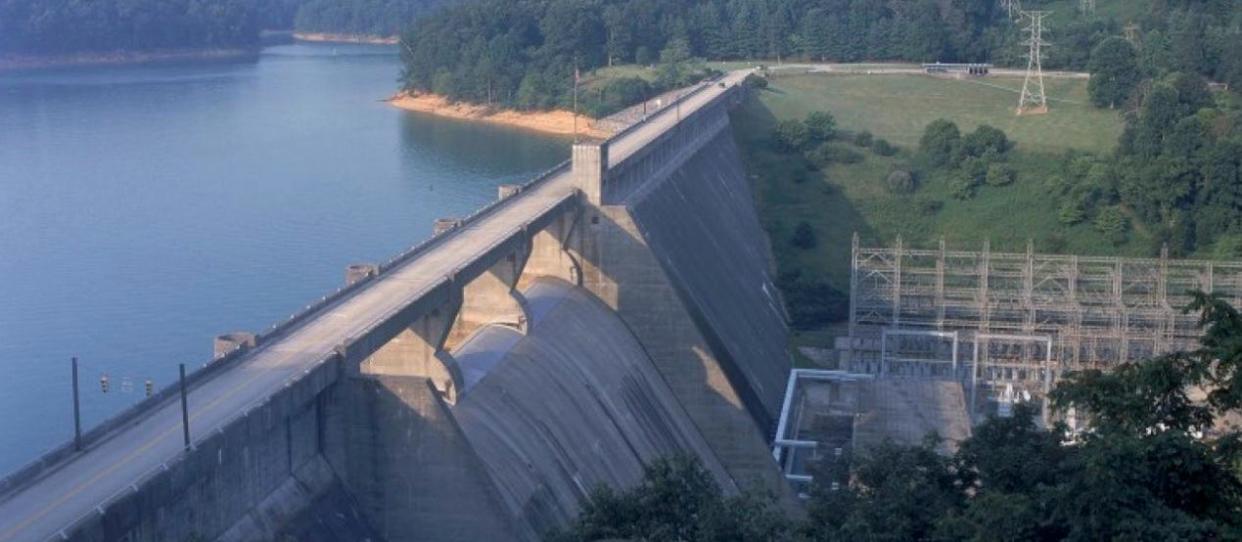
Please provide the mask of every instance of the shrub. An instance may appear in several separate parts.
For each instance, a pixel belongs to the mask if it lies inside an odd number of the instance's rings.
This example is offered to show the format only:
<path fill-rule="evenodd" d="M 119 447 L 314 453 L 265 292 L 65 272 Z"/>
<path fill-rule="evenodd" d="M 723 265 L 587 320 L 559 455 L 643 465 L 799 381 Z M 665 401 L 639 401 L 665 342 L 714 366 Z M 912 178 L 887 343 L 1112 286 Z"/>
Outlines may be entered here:
<path fill-rule="evenodd" d="M 1065 238 L 1062 234 L 1054 232 L 1049 234 L 1042 242 L 1042 251 L 1056 254 L 1057 253 L 1063 253 L 1067 246 L 1067 242 Z"/>
<path fill-rule="evenodd" d="M 801 122 L 794 120 L 787 120 L 779 123 L 776 128 L 774 134 L 774 139 L 779 147 L 791 151 L 803 149 L 811 143 L 810 135 L 805 125 Z"/>
<path fill-rule="evenodd" d="M 640 65 L 646 66 L 652 64 L 655 60 L 655 56 L 651 49 L 646 46 L 639 46 L 635 51 L 635 62 Z"/>
<path fill-rule="evenodd" d="M 587 113 L 598 118 L 610 115 L 627 107 L 632 104 L 639 103 L 647 97 L 653 94 L 654 90 L 649 82 L 641 78 L 635 77 L 623 77 L 609 81 L 596 96 L 590 94 L 584 97 L 581 106 Z"/>
<path fill-rule="evenodd" d="M 986 175 L 986 184 L 993 186 L 1006 186 L 1013 183 L 1016 177 L 1016 173 L 1013 168 L 1006 164 L 1000 163 L 993 163 L 988 168 Z"/>
<path fill-rule="evenodd" d="M 961 151 L 964 156 L 972 156 L 979 157 L 992 150 L 997 154 L 1004 155 L 1011 148 L 1011 144 L 1003 131 L 988 125 L 980 125 L 975 131 L 963 137 L 961 141 Z"/>
<path fill-rule="evenodd" d="M 1075 202 L 1066 202 L 1061 207 L 1058 214 L 1058 220 L 1061 224 L 1068 225 L 1072 225 L 1080 223 L 1087 217 L 1081 205 Z"/>
<path fill-rule="evenodd" d="M 814 248 L 817 244 L 817 239 L 814 231 L 809 223 L 802 221 L 796 227 L 793 235 L 791 241 L 794 246 L 800 249 L 807 250 Z"/>
<path fill-rule="evenodd" d="M 1219 236 L 1213 244 L 1211 254 L 1214 259 L 1223 260 L 1234 260 L 1242 258 L 1242 235 L 1232 234 Z"/>
<path fill-rule="evenodd" d="M 1125 241 L 1129 227 L 1129 221 L 1119 207 L 1107 207 L 1100 209 L 1094 221 L 1094 225 L 1097 231 L 1105 235 L 1113 244 L 1119 244 Z"/>
<path fill-rule="evenodd" d="M 908 194 L 914 191 L 916 187 L 914 177 L 909 171 L 901 170 L 894 170 L 885 178 L 885 185 L 888 190 L 895 194 Z"/>
<path fill-rule="evenodd" d="M 929 197 L 920 197 L 915 200 L 914 206 L 922 216 L 931 216 L 937 214 L 943 209 L 944 203 L 943 201 Z"/>
<path fill-rule="evenodd" d="M 872 150 L 878 155 L 887 157 L 895 155 L 897 153 L 898 149 L 886 140 L 881 138 L 876 138 L 872 144 Z"/>
<path fill-rule="evenodd" d="M 986 179 L 989 167 L 989 163 L 981 158 L 975 158 L 971 157 L 963 161 L 961 165 L 961 172 L 963 176 L 970 179 L 973 184 L 977 185 L 983 183 Z"/>
<path fill-rule="evenodd" d="M 860 147 L 871 147 L 873 140 L 873 135 L 868 131 L 863 131 L 856 134 L 855 135 L 853 140 L 855 144 Z"/>
<path fill-rule="evenodd" d="M 836 123 L 835 119 L 831 114 L 821 111 L 817 111 L 809 114 L 804 122 L 808 133 L 811 138 L 816 141 L 821 142 L 832 139 L 836 134 Z"/>
<path fill-rule="evenodd" d="M 1063 176 L 1057 175 L 1053 175 L 1045 179 L 1044 184 L 1047 190 L 1053 194 L 1058 195 L 1063 194 L 1069 189 L 1070 185 Z"/>
<path fill-rule="evenodd" d="M 861 154 L 852 150 L 830 144 L 831 143 L 823 143 L 812 152 L 808 156 L 812 161 L 820 165 L 827 165 L 835 163 L 846 164 L 851 164 L 860 162 L 865 158 Z"/>
<path fill-rule="evenodd" d="M 960 175 L 950 181 L 949 186 L 953 197 L 960 200 L 968 200 L 973 198 L 979 182 L 968 176 Z"/>
<path fill-rule="evenodd" d="M 769 80 L 765 77 L 753 73 L 748 75 L 743 81 L 743 85 L 748 88 L 762 90 L 767 89 L 769 85 Z"/>

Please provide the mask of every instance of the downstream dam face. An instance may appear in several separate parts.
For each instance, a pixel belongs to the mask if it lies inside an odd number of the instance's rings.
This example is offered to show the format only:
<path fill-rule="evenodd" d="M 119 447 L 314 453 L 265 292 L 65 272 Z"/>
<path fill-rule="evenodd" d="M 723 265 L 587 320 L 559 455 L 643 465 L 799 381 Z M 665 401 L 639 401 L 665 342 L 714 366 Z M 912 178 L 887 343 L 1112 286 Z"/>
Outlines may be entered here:
<path fill-rule="evenodd" d="M 646 463 L 676 453 L 696 455 L 726 493 L 757 487 L 789 500 L 789 490 L 769 450 L 790 367 L 783 305 L 770 275 L 771 258 L 730 128 L 727 107 L 740 99 L 742 72 L 702 86 L 646 121 L 604 142 L 574 145 L 573 162 L 525 186 L 502 188 L 501 201 L 469 219 L 438 221 L 436 238 L 391 264 L 350 266 L 347 290 L 287 331 L 267 337 L 240 334 L 219 349 L 218 374 L 261 379 L 258 363 L 268 355 L 278 367 L 309 351 L 313 360 L 263 399 L 84 515 L 58 534 L 79 540 L 532 540 L 571 521 L 593 489 L 603 484 L 621 489 L 640 482 Z M 76 467 L 71 457 L 65 466 L 36 468 L 0 483 L 0 513 L 8 487 L 49 485 L 57 471 Z M 353 306 L 384 306 L 320 355 L 323 341 L 298 340 L 309 328 L 319 338 L 363 317 Z M 133 414 L 110 430 L 131 431 L 156 417 Z M 0 518 L 0 540 L 41 518 L 37 504 L 29 522 L 9 528 Z M 115 436 L 88 445 L 86 455 L 117 440 Z"/>

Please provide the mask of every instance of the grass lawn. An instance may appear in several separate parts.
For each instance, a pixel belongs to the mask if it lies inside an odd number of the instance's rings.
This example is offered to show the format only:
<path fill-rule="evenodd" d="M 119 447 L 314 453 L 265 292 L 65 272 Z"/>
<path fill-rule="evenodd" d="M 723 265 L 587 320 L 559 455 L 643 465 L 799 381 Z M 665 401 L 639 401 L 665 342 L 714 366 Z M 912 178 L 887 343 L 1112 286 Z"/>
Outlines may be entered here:
<path fill-rule="evenodd" d="M 795 75 L 778 75 L 770 92 L 765 92 L 762 101 L 777 118 L 803 118 L 812 111 L 827 110 L 835 116 L 842 127 L 849 130 L 867 130 L 900 146 L 915 147 L 926 124 L 939 118 L 953 120 L 966 132 L 981 124 L 989 124 L 1001 129 L 1025 151 L 1059 152 L 1069 148 L 1102 152 L 1114 148 L 1122 127 L 1117 112 L 1096 109 L 1088 104 L 1085 80 L 1046 79 L 1051 112 L 1046 115 L 1019 117 L 1014 115 L 1023 79 L 994 77 L 963 80 L 942 79 L 911 75 L 864 76 L 799 74 Z"/>
<path fill-rule="evenodd" d="M 908 246 L 934 247 L 943 236 L 951 249 L 978 249 L 987 238 L 995 250 L 1022 251 L 1031 238 L 1037 251 L 1085 254 L 1149 255 L 1153 242 L 1142 232 L 1132 231 L 1128 242 L 1115 246 L 1086 223 L 1064 228 L 1057 220 L 1057 205 L 1043 182 L 1059 168 L 1058 155 L 1069 149 L 1109 152 L 1123 127 L 1118 113 L 1097 110 L 1085 104 L 1085 80 L 1049 81 L 1049 96 L 1058 99 L 1047 116 L 1016 117 L 1013 110 L 1020 81 L 994 78 L 966 81 L 910 76 L 797 75 L 773 79 L 771 87 L 733 112 L 733 127 L 756 191 L 762 219 L 771 237 L 779 268 L 826 278 L 835 288 L 848 293 L 851 237 L 857 231 L 865 245 L 892 244 L 900 234 Z M 882 182 L 891 170 L 908 162 L 926 124 L 938 118 L 954 120 L 965 132 L 985 123 L 1003 129 L 1016 144 L 1008 159 L 1020 175 L 1013 185 L 1002 187 L 983 186 L 971 200 L 953 199 L 946 180 L 932 175 L 911 195 L 893 195 Z M 883 157 L 844 140 L 836 143 L 864 154 L 862 163 L 825 167 L 799 183 L 790 175 L 791 157 L 773 148 L 771 130 L 779 120 L 799 119 L 816 110 L 830 111 L 837 119 L 839 128 L 851 132 L 866 130 L 899 146 L 902 150 L 894 157 Z M 795 226 L 804 221 L 813 226 L 818 243 L 812 250 L 799 250 L 790 242 Z M 795 338 L 795 344 L 828 345 L 831 337 L 810 331 Z"/>

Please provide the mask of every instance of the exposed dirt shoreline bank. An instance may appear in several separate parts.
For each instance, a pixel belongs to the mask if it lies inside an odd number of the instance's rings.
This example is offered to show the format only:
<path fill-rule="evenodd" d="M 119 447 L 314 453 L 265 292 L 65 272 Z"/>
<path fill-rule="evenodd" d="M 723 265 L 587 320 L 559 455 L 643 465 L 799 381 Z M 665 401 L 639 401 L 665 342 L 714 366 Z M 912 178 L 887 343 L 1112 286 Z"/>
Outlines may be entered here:
<path fill-rule="evenodd" d="M 79 53 L 56 55 L 34 55 L 0 54 L 0 72 L 31 70 L 79 66 L 108 65 L 125 65 L 197 60 L 211 61 L 216 60 L 228 60 L 258 56 L 258 49 L 212 49 L 210 50 L 170 50 L 134 52 L 122 51 Z"/>
<path fill-rule="evenodd" d="M 420 94 L 416 95 L 401 92 L 386 100 L 394 107 L 449 118 L 476 121 L 516 127 L 556 135 L 574 135 L 575 124 L 572 112 L 563 110 L 528 112 L 496 108 L 491 106 L 463 103 L 454 103 L 441 96 L 432 94 Z M 611 135 L 609 131 L 596 127 L 596 120 L 580 115 L 577 119 L 577 130 L 579 135 L 594 138 L 605 138 Z"/>
<path fill-rule="evenodd" d="M 395 45 L 399 43 L 399 37 L 395 36 L 383 36 L 359 34 L 327 33 L 303 32 L 293 32 L 292 38 L 299 41 L 333 43 L 381 44 L 382 45 Z"/>

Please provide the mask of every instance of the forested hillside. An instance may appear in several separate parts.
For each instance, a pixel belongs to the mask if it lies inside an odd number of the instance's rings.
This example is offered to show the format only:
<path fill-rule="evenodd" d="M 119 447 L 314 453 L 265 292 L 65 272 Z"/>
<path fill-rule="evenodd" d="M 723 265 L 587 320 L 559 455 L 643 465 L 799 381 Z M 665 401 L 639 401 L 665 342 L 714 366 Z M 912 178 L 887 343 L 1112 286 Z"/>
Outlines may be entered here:
<path fill-rule="evenodd" d="M 220 48 L 250 47 L 257 44 L 260 25 L 254 0 L 101 0 L 62 2 L 43 0 L 0 0 L 0 52 L 28 54 L 61 54 L 87 52 L 142 51 L 161 49 Z"/>
<path fill-rule="evenodd" d="M 297 12 L 294 26 L 297 31 L 384 36 L 397 36 L 418 18 L 446 4 L 451 0 L 307 0 Z"/>
<path fill-rule="evenodd" d="M 677 0 L 479 0 L 461 4 L 421 19 L 405 37 L 406 86 L 412 90 L 434 91 L 458 99 L 533 108 L 560 103 L 576 67 L 585 70 L 611 64 L 653 64 L 668 52 L 712 60 L 745 59 L 839 61 L 889 60 L 924 61 L 987 61 L 1002 65 L 1022 64 L 1021 30 L 996 0 Z M 1121 14 L 1076 15 L 1077 3 L 1063 0 L 1025 0 L 1024 8 L 1063 10 L 1047 36 L 1052 43 L 1045 68 L 1086 70 L 1092 49 L 1107 37 L 1123 35 L 1125 25 L 1134 24 L 1140 37 L 1161 44 L 1168 62 L 1187 62 L 1183 68 L 1219 79 L 1234 77 L 1237 56 L 1226 53 L 1239 50 L 1237 6 L 1232 0 L 1136 0 L 1126 7 L 1149 3 L 1151 7 Z"/>

